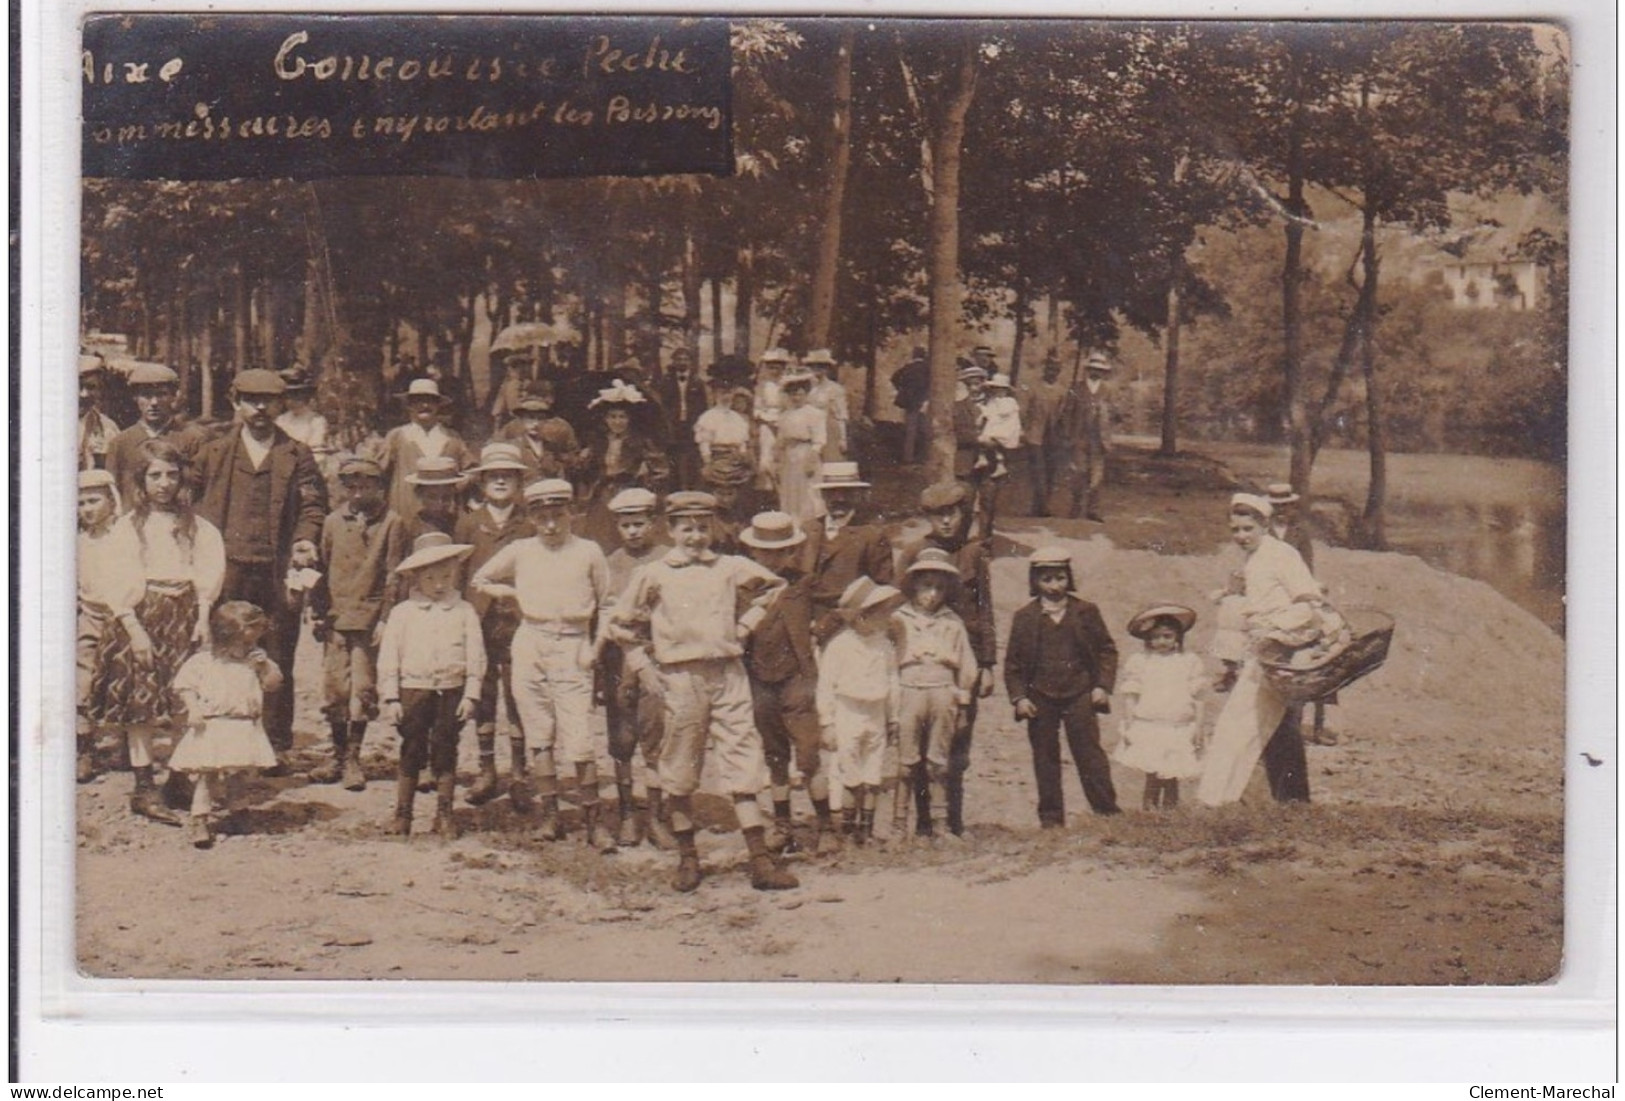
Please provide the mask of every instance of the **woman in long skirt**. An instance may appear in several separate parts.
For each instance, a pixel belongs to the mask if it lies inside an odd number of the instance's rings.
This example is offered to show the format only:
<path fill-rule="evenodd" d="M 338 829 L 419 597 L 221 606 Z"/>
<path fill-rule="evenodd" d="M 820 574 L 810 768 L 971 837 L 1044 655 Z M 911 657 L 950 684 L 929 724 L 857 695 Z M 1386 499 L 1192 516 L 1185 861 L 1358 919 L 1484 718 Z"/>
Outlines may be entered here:
<path fill-rule="evenodd" d="M 808 401 L 813 378 L 809 372 L 793 372 L 785 375 L 780 386 L 787 406 L 780 418 L 777 432 L 779 508 L 800 522 L 822 514 L 822 502 L 815 485 L 827 436 L 827 418 L 825 412 Z"/>
<path fill-rule="evenodd" d="M 1272 506 L 1263 497 L 1238 493 L 1232 498 L 1229 523 L 1232 539 L 1248 555 L 1243 570 L 1243 609 L 1250 645 L 1213 731 L 1197 793 L 1200 802 L 1212 806 L 1239 801 L 1264 748 L 1285 713 L 1286 703 L 1265 681 L 1257 654 L 1258 641 L 1303 616 L 1304 606 L 1317 606 L 1324 601 L 1321 588 L 1295 549 L 1268 533 Z"/>

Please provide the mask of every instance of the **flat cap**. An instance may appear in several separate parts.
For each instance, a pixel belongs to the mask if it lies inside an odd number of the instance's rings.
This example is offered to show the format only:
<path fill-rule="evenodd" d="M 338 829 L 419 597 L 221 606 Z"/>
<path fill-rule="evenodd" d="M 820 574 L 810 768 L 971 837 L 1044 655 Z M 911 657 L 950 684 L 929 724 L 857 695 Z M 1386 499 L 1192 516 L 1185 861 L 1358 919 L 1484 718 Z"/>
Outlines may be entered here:
<path fill-rule="evenodd" d="M 568 481 L 558 478 L 543 478 L 532 483 L 525 488 L 523 496 L 527 504 L 558 504 L 571 502 L 574 498 L 574 489 Z"/>
<path fill-rule="evenodd" d="M 253 368 L 239 372 L 233 380 L 232 388 L 239 395 L 282 396 L 288 387 L 282 377 L 273 371 L 261 368 Z"/>
<path fill-rule="evenodd" d="M 713 515 L 719 507 L 716 497 L 707 492 L 686 490 L 670 494 L 666 499 L 665 516 L 670 517 L 697 515 Z"/>
<path fill-rule="evenodd" d="M 658 503 L 657 495 L 648 489 L 640 487 L 630 487 L 619 492 L 610 499 L 607 507 L 610 512 L 620 514 L 651 513 L 656 510 Z"/>
<path fill-rule="evenodd" d="M 972 491 L 966 484 L 956 481 L 944 481 L 928 486 L 921 491 L 919 502 L 920 510 L 927 512 L 934 512 L 959 507 L 971 499 Z"/>
<path fill-rule="evenodd" d="M 128 383 L 131 387 L 176 385 L 179 383 L 179 376 L 174 370 L 163 364 L 148 362 L 136 362 L 131 368 L 127 378 Z"/>

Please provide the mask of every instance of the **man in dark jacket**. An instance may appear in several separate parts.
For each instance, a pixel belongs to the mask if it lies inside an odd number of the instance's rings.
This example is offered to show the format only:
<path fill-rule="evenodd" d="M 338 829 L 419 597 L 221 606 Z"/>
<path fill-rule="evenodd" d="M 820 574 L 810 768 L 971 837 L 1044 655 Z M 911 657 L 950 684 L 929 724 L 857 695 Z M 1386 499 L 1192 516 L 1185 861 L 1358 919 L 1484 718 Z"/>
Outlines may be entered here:
<path fill-rule="evenodd" d="M 808 576 L 814 616 L 813 634 L 822 646 L 843 623 L 835 610 L 846 587 L 859 576 L 867 576 L 878 584 L 890 584 L 895 574 L 892 547 L 882 525 L 856 523 L 857 510 L 871 484 L 861 479 L 857 462 L 823 462 L 816 487 L 822 496 L 826 513 L 803 522 L 807 537 L 804 568 Z"/>
<path fill-rule="evenodd" d="M 327 510 L 326 486 L 309 449 L 276 427 L 275 419 L 283 411 L 285 383 L 273 370 L 253 369 L 239 373 L 230 391 L 240 424 L 204 446 L 198 454 L 199 478 L 204 489 L 196 511 L 222 531 L 226 553 L 226 570 L 220 601 L 245 600 L 260 607 L 271 621 L 262 645 L 283 673 L 282 688 L 266 696 L 264 718 L 267 733 L 281 760 L 293 744 L 294 659 L 304 592 L 314 580 L 306 572 L 318 563 L 317 546 Z"/>
<path fill-rule="evenodd" d="M 709 406 L 705 385 L 695 367 L 692 354 L 685 348 L 678 348 L 672 354 L 669 369 L 659 382 L 656 395 L 666 420 L 666 442 L 675 469 L 677 485 L 683 488 L 693 488 L 699 484 L 700 461 L 694 434 L 694 424 Z"/>
<path fill-rule="evenodd" d="M 1035 598 L 1014 613 L 1005 658 L 1006 687 L 1018 720 L 1027 720 L 1038 799 L 1038 815 L 1043 828 L 1061 828 L 1065 823 L 1059 744 L 1059 729 L 1064 725 L 1069 748 L 1090 808 L 1099 816 L 1119 813 L 1108 760 L 1100 742 L 1096 712 L 1109 710 L 1109 695 L 1115 683 L 1118 654 L 1097 606 L 1076 597 L 1070 558 L 1065 548 L 1041 548 L 1029 557 L 1030 590 Z"/>

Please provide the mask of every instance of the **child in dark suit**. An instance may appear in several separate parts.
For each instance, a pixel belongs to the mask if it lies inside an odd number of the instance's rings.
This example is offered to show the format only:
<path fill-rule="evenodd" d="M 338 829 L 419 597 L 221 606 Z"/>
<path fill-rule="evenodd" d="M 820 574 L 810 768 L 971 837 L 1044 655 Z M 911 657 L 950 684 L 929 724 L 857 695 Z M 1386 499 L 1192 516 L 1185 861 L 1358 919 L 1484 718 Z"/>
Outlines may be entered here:
<path fill-rule="evenodd" d="M 1107 711 L 1117 668 L 1117 651 L 1096 605 L 1073 596 L 1075 586 L 1070 559 L 1063 548 L 1040 548 L 1029 557 L 1030 590 L 1035 599 L 1018 610 L 1013 618 L 1006 656 L 1006 686 L 1017 718 L 1028 722 L 1041 825 L 1045 828 L 1063 828 L 1065 819 L 1058 735 L 1062 726 L 1088 802 L 1096 815 L 1119 814 L 1108 760 L 1101 746 L 1096 711 Z"/>

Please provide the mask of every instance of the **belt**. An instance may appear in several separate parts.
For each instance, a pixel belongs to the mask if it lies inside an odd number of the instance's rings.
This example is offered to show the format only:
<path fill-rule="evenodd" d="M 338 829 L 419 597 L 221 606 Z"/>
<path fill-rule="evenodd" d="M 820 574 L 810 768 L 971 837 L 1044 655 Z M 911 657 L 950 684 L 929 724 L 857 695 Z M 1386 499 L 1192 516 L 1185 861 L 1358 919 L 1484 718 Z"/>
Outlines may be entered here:
<path fill-rule="evenodd" d="M 587 634 L 587 627 L 585 623 L 554 619 L 544 619 L 528 616 L 522 616 L 522 626 L 557 637 L 581 637 Z"/>

